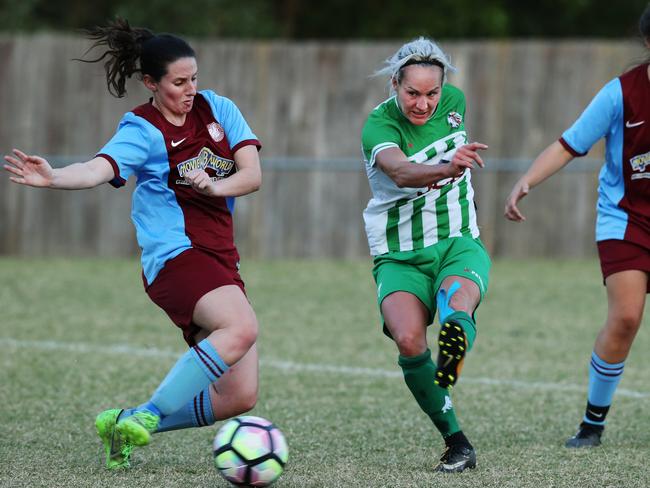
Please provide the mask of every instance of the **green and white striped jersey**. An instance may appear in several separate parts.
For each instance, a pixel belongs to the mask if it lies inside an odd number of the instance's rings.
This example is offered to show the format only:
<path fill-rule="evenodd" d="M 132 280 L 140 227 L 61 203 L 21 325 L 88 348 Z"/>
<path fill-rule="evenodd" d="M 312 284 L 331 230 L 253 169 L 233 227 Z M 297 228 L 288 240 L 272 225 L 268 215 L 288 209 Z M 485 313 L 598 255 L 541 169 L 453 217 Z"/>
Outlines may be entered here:
<path fill-rule="evenodd" d="M 464 126 L 465 100 L 462 90 L 445 83 L 435 114 L 422 126 L 415 126 L 403 115 L 394 96 L 383 102 L 370 113 L 362 131 L 362 148 L 371 190 L 373 195 L 363 214 L 371 255 L 380 255 L 389 252 L 416 250 L 430 246 L 443 239 L 462 236 L 479 237 L 479 230 L 477 224 L 470 170 L 466 170 L 460 178 L 442 180 L 428 187 L 418 188 L 400 188 L 385 173 L 375 166 L 377 153 L 387 148 L 399 147 L 411 163 L 432 165 L 451 160 L 457 148 L 468 142 Z"/>

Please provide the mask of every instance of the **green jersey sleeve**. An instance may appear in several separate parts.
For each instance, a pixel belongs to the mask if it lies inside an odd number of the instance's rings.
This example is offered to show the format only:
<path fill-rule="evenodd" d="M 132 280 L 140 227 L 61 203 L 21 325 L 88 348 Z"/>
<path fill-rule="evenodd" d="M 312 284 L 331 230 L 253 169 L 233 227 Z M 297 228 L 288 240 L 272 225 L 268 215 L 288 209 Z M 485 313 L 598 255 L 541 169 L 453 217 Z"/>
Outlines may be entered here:
<path fill-rule="evenodd" d="M 375 163 L 377 154 L 382 150 L 391 147 L 396 147 L 401 148 L 402 140 L 401 133 L 391 117 L 387 116 L 385 105 L 394 99 L 389 99 L 371 112 L 362 130 L 362 149 L 364 157 L 368 165 L 372 167 Z"/>
<path fill-rule="evenodd" d="M 464 124 L 466 109 L 466 100 L 463 92 L 458 88 L 449 84 L 445 84 L 443 90 L 437 113 L 447 118 L 446 123 L 447 124 L 454 129 L 464 130 Z"/>

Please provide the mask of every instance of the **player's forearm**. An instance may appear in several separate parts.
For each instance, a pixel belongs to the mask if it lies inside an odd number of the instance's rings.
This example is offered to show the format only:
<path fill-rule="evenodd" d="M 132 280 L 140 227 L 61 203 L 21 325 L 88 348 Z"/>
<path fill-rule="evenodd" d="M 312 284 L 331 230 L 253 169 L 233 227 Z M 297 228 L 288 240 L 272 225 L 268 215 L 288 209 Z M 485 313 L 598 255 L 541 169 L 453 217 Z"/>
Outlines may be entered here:
<path fill-rule="evenodd" d="M 444 164 L 429 165 L 409 163 L 406 163 L 396 168 L 388 174 L 398 187 L 403 188 L 420 188 L 433 184 L 450 177 L 448 165 Z"/>
<path fill-rule="evenodd" d="M 259 168 L 249 167 L 240 169 L 234 174 L 227 178 L 213 182 L 211 196 L 228 197 L 233 197 L 242 196 L 257 191 L 261 185 L 261 172 Z"/>
<path fill-rule="evenodd" d="M 105 159 L 96 158 L 90 161 L 82 163 L 74 163 L 61 168 L 56 168 L 52 170 L 52 179 L 49 188 L 69 190 L 92 188 L 111 180 L 113 176 L 110 164 Z"/>
<path fill-rule="evenodd" d="M 52 169 L 52 179 L 50 184 L 50 188 L 59 189 L 64 189 L 68 190 L 73 189 L 79 189 L 90 188 L 94 185 L 89 173 L 83 166 L 83 163 L 75 163 L 65 167 Z"/>
<path fill-rule="evenodd" d="M 566 150 L 557 140 L 545 149 L 533 162 L 527 172 L 522 176 L 521 180 L 527 183 L 530 188 L 533 188 L 560 170 L 573 159 L 573 155 Z"/>

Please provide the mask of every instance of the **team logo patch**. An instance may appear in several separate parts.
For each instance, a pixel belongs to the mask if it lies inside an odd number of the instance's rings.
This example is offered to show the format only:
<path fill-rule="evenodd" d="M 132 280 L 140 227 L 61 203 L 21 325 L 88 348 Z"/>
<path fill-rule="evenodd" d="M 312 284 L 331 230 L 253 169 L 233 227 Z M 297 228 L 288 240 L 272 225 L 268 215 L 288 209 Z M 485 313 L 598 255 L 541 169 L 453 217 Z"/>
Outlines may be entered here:
<path fill-rule="evenodd" d="M 234 161 L 220 156 L 214 153 L 209 148 L 203 147 L 197 156 L 182 162 L 177 165 L 177 169 L 181 178 L 183 178 L 190 172 L 194 170 L 205 170 L 210 169 L 214 171 L 215 175 L 212 179 L 214 181 L 227 177 L 232 172 L 234 165 Z M 177 180 L 177 184 L 188 184 L 183 180 Z"/>
<path fill-rule="evenodd" d="M 650 152 L 636 156 L 630 159 L 630 163 L 632 167 L 633 171 L 640 172 L 644 172 L 649 165 L 650 167 Z"/>
<path fill-rule="evenodd" d="M 441 410 L 441 411 L 443 414 L 452 409 L 453 407 L 453 405 L 451 399 L 447 394 L 445 397 L 445 402 Z"/>
<path fill-rule="evenodd" d="M 459 113 L 455 112 L 450 112 L 448 115 L 447 120 L 449 124 L 452 128 L 457 128 L 461 125 L 462 121 L 462 117 Z"/>
<path fill-rule="evenodd" d="M 216 143 L 220 142 L 224 137 L 225 133 L 223 128 L 219 123 L 213 122 L 206 126 L 211 137 L 214 141 Z"/>

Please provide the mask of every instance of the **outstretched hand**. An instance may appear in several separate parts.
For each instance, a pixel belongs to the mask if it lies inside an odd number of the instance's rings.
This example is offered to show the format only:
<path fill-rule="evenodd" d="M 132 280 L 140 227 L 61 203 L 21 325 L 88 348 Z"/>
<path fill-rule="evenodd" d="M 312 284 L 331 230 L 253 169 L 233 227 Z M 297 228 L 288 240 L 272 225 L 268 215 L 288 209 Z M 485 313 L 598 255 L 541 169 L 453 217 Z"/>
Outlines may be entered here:
<path fill-rule="evenodd" d="M 466 169 L 473 169 L 477 165 L 482 168 L 484 167 L 484 163 L 477 151 L 486 149 L 489 147 L 483 143 L 473 142 L 472 143 L 466 144 L 458 148 L 448 166 L 449 176 L 454 178 L 462 175 Z"/>
<path fill-rule="evenodd" d="M 518 208 L 517 203 L 529 193 L 529 185 L 526 181 L 519 180 L 515 185 L 512 190 L 506 201 L 504 216 L 511 221 L 522 222 L 526 220 L 525 218 Z"/>
<path fill-rule="evenodd" d="M 4 169 L 13 175 L 9 178 L 14 183 L 36 187 L 49 187 L 52 181 L 53 175 L 53 171 L 51 165 L 42 157 L 34 155 L 28 155 L 17 149 L 13 149 L 14 156 L 6 155 L 3 157 L 9 164 L 4 164 Z"/>

